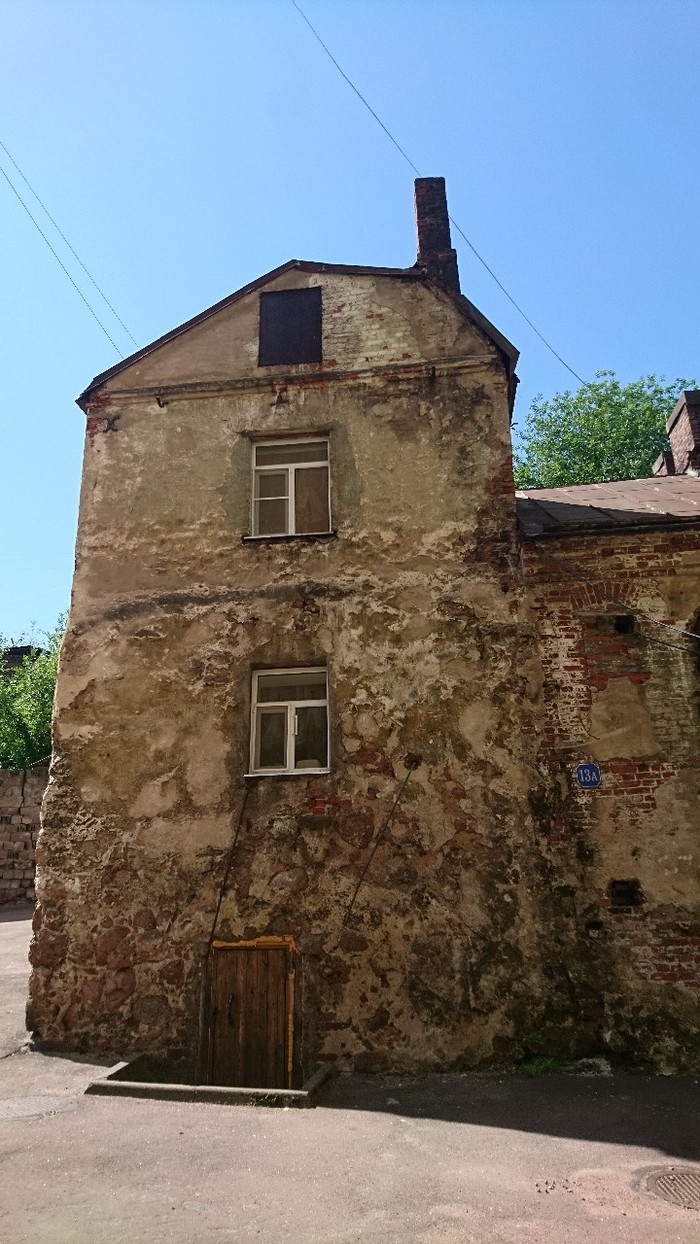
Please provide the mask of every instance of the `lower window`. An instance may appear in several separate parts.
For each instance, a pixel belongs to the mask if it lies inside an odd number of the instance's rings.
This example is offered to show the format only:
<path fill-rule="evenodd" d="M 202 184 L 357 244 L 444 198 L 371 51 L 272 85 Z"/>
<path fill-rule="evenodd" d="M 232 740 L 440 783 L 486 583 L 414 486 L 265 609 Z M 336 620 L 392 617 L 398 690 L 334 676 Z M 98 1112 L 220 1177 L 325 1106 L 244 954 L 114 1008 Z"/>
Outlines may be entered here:
<path fill-rule="evenodd" d="M 328 705 L 327 672 L 323 667 L 257 671 L 253 672 L 251 751 L 251 773 L 303 773 L 324 772 L 328 770 Z"/>

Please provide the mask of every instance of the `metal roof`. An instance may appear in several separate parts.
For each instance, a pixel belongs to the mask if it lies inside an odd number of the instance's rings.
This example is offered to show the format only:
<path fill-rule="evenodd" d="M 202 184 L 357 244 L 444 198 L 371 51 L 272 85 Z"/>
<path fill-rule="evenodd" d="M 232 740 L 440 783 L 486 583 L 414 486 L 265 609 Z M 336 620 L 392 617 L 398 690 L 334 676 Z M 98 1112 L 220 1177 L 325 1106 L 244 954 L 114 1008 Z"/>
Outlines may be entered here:
<path fill-rule="evenodd" d="M 517 490 L 516 495 L 517 514 L 521 530 L 525 536 L 560 535 L 626 528 L 656 527 L 662 525 L 700 522 L 700 478 L 692 475 L 680 475 L 566 486 L 557 488 Z"/>

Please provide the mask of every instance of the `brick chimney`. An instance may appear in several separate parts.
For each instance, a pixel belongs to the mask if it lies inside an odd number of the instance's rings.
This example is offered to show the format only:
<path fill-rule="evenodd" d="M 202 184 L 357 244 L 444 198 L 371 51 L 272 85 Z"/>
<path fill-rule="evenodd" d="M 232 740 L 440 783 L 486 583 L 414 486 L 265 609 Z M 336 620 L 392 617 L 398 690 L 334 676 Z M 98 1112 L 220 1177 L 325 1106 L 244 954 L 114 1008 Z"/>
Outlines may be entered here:
<path fill-rule="evenodd" d="M 666 424 L 666 428 L 671 444 L 671 450 L 663 453 L 654 464 L 653 473 L 657 475 L 665 475 L 696 474 L 700 472 L 700 390 L 690 390 L 681 394 Z"/>
<path fill-rule="evenodd" d="M 460 286 L 456 252 L 452 248 L 444 177 L 416 178 L 415 185 L 415 208 L 418 242 L 417 266 L 425 271 L 427 276 L 448 292 L 460 294 Z"/>

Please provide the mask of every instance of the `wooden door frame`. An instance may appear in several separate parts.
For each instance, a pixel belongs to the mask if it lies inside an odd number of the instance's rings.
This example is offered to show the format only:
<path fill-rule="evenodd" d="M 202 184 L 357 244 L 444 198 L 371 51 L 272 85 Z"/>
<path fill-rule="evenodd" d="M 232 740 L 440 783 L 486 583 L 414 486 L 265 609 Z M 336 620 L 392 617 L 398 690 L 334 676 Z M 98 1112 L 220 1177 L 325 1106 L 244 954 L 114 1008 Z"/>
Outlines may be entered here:
<path fill-rule="evenodd" d="M 294 1058 L 294 1033 L 296 969 L 296 941 L 291 935 L 264 935 L 257 938 L 228 941 L 216 939 L 212 942 L 209 957 L 208 1018 L 207 1083 L 212 1084 L 214 1052 L 213 996 L 215 979 L 213 967 L 215 952 L 228 952 L 244 949 L 286 948 L 289 953 L 287 977 L 286 1065 L 287 1088 L 291 1088 L 293 1084 Z"/>

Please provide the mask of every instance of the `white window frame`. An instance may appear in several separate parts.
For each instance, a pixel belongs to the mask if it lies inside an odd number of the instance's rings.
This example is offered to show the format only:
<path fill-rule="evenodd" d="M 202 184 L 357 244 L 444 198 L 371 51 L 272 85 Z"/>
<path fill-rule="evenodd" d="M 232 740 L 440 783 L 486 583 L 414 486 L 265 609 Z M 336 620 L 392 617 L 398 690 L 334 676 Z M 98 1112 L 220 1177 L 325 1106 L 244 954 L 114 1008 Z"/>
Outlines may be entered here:
<path fill-rule="evenodd" d="M 306 776 L 330 772 L 330 739 L 328 671 L 325 666 L 270 668 L 254 670 L 252 677 L 250 745 L 250 767 L 249 776 L 259 775 L 293 774 Z M 326 708 L 326 754 L 328 762 L 325 767 L 315 768 L 306 767 L 294 768 L 295 739 L 297 731 L 296 712 L 298 707 L 306 708 L 321 707 Z M 258 701 L 258 685 L 261 676 L 299 675 L 300 674 L 324 674 L 326 686 L 325 699 L 301 700 Z M 262 767 L 258 765 L 259 742 L 258 721 L 264 710 L 286 708 L 286 767 Z"/>
<path fill-rule="evenodd" d="M 279 536 L 312 535 L 327 535 L 332 531 L 331 512 L 331 501 L 330 438 L 326 435 L 321 434 L 317 436 L 309 436 L 275 439 L 259 438 L 252 442 L 251 530 L 255 539 L 275 538 Z M 295 478 L 297 470 L 316 468 L 326 465 L 328 488 L 328 528 L 322 531 L 296 533 L 296 515 Z M 256 480 L 258 474 L 282 473 L 286 471 L 287 481 L 287 530 L 283 532 L 261 533 L 257 531 Z M 305 463 L 282 463 L 260 466 L 256 465 L 256 452 L 259 447 L 271 448 L 287 445 L 298 445 L 324 443 L 327 447 L 327 458 Z"/>

